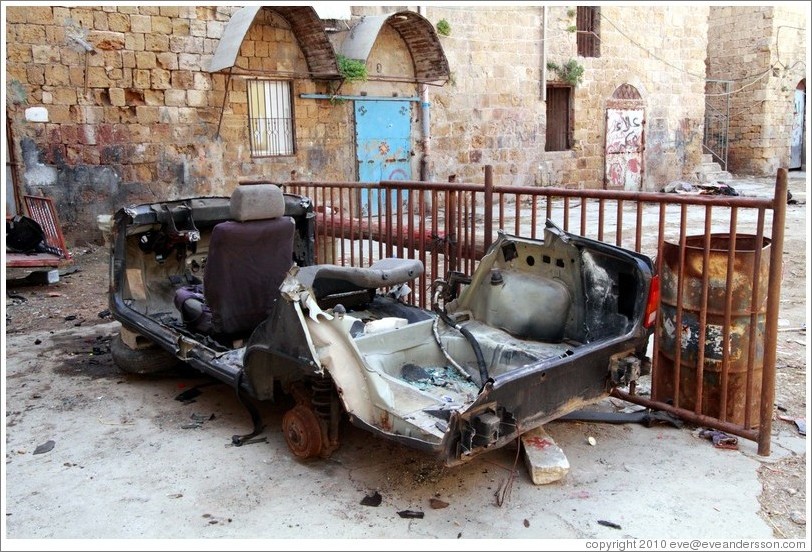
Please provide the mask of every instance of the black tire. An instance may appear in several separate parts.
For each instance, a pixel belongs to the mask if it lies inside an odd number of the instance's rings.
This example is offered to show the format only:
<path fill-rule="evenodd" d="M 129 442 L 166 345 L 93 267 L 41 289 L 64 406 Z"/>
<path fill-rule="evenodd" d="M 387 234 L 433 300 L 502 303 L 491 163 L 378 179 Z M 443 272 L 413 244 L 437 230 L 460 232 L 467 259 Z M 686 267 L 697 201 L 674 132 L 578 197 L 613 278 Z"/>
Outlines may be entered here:
<path fill-rule="evenodd" d="M 177 367 L 180 361 L 170 353 L 156 345 L 139 349 L 132 349 L 123 341 L 119 333 L 111 341 L 111 355 L 114 362 L 123 372 L 139 375 L 155 374 L 171 370 Z"/>

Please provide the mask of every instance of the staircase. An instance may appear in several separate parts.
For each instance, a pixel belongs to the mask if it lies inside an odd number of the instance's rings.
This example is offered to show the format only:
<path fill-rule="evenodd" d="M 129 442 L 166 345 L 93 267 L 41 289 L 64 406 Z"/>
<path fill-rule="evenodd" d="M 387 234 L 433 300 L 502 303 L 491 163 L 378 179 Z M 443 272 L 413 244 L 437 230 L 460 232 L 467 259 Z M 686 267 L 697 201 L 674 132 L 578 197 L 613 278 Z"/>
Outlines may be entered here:
<path fill-rule="evenodd" d="M 694 173 L 697 179 L 698 183 L 702 184 L 709 183 L 724 182 L 733 179 L 732 175 L 728 172 L 721 169 L 721 167 L 717 162 L 713 161 L 713 156 L 710 154 L 702 154 L 702 161 L 695 169 Z"/>

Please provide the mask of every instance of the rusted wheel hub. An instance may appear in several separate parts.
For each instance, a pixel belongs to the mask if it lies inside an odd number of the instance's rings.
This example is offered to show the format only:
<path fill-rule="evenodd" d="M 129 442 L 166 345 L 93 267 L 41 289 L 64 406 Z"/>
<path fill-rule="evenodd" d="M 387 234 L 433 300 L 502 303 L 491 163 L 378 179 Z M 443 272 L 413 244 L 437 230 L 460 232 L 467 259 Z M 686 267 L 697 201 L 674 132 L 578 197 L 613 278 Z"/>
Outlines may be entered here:
<path fill-rule="evenodd" d="M 300 404 L 285 413 L 282 422 L 284 437 L 288 446 L 295 456 L 304 459 L 319 456 L 322 450 L 322 432 L 318 417 L 312 409 Z"/>

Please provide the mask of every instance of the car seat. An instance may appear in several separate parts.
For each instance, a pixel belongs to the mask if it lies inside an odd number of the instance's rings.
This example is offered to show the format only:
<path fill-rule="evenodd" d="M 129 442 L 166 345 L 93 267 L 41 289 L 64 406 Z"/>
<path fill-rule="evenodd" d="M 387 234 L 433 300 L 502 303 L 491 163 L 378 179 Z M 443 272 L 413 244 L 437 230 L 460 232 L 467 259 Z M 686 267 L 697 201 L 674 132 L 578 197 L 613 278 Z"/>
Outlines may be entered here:
<path fill-rule="evenodd" d="M 239 185 L 230 197 L 230 220 L 217 224 L 211 234 L 202 287 L 183 287 L 176 292 L 175 305 L 181 311 L 185 325 L 203 333 L 239 338 L 249 333 L 266 318 L 275 301 L 279 298 L 279 287 L 293 263 L 293 240 L 295 228 L 293 218 L 284 216 L 285 206 L 284 194 L 275 184 Z"/>

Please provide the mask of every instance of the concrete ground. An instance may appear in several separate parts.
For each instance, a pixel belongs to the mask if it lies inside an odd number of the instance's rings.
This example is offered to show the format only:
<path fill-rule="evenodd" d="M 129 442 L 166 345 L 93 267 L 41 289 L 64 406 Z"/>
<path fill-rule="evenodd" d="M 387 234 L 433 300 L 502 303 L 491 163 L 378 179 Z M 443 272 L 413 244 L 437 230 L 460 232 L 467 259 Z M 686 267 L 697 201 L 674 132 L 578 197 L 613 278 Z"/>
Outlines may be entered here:
<path fill-rule="evenodd" d="M 415 549 L 412 539 L 448 539 L 439 546 L 456 549 L 547 549 L 573 546 L 569 539 L 712 539 L 773 539 L 773 527 L 760 516 L 758 468 L 790 455 L 808 453 L 808 442 L 788 424 L 774 424 L 772 456 L 758 457 L 755 443 L 740 439 L 738 452 L 715 448 L 692 427 L 621 425 L 557 421 L 544 426 L 569 458 L 570 471 L 563 480 L 543 486 L 533 485 L 515 446 L 504 447 L 457 468 L 441 468 L 430 457 L 376 438 L 345 423 L 341 448 L 328 460 L 301 462 L 291 456 L 280 433 L 283 406 L 264 406 L 265 441 L 237 448 L 230 445 L 232 434 L 250 431 L 250 419 L 229 387 L 183 371 L 163 379 L 122 375 L 105 350 L 118 325 L 112 322 L 55 331 L 35 331 L 5 336 L 5 417 L 2 549 L 154 549 L 291 548 Z M 200 395 L 188 404 L 174 400 L 180 392 L 199 386 Z M 381 496 L 380 506 L 362 506 L 362 498 L 377 491 Z M 403 518 L 397 513 L 407 510 L 422 512 L 423 518 Z M 37 454 L 37 447 L 53 440 L 53 449 Z M 751 193 L 763 193 L 764 183 L 755 182 Z M 433 498 L 449 504 L 441 508 L 432 507 Z M 220 539 L 239 539 L 229 545 Z"/>
<path fill-rule="evenodd" d="M 5 511 L 6 537 L 15 539 L 55 539 L 188 539 L 192 538 L 275 539 L 689 539 L 772 538 L 772 528 L 758 515 L 761 487 L 755 473 L 760 464 L 806 448 L 806 441 L 785 427 L 776 428 L 772 457 L 757 457 L 754 443 L 741 440 L 739 452 L 715 448 L 691 429 L 569 422 L 552 422 L 545 427 L 567 454 L 571 467 L 563 481 L 543 486 L 532 485 L 521 458 L 513 471 L 517 448 L 503 448 L 461 467 L 443 469 L 425 455 L 377 439 L 346 424 L 341 448 L 327 461 L 299 462 L 289 453 L 280 433 L 282 407 L 265 408 L 267 442 L 231 447 L 231 434 L 248 431 L 250 422 L 231 389 L 221 384 L 204 386 L 194 403 L 185 404 L 173 399 L 178 393 L 208 381 L 188 374 L 161 379 L 122 376 L 105 354 L 92 363 L 87 351 L 117 331 L 114 323 L 52 333 L 15 336 L 7 339 L 7 408 Z M 377 490 L 383 498 L 379 507 L 363 506 L 360 501 Z M 423 519 L 403 519 L 396 513 L 403 510 L 423 511 Z M 54 440 L 53 450 L 35 455 L 36 446 Z M 432 509 L 432 497 L 448 503 L 448 508 Z M 619 525 L 619 529 L 599 524 L 601 520 Z M 501 489 L 504 499 L 500 508 L 496 498 Z"/>

